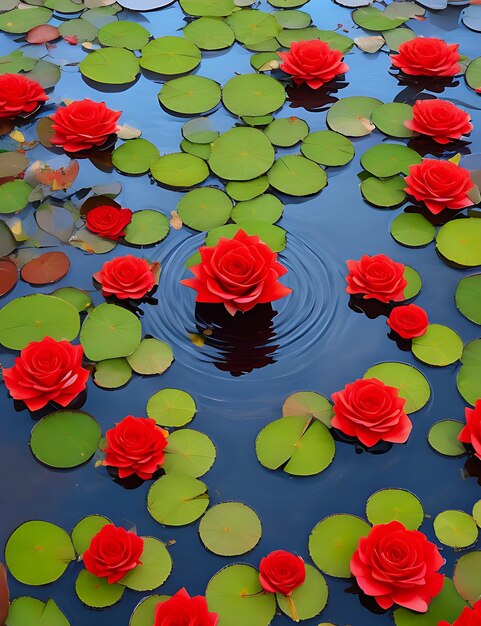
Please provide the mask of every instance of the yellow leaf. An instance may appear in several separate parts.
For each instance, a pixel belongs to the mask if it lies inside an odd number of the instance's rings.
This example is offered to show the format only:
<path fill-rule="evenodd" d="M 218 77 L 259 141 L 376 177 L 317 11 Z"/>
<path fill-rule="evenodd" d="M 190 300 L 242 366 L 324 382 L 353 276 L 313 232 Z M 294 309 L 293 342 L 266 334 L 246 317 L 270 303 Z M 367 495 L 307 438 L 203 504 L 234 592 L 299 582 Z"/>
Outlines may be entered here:
<path fill-rule="evenodd" d="M 448 160 L 456 165 L 460 165 L 459 164 L 461 156 L 459 152 L 449 159 Z"/>
<path fill-rule="evenodd" d="M 25 138 L 23 134 L 17 129 L 16 129 L 12 131 L 9 136 L 15 141 L 22 143 L 25 141 Z"/>

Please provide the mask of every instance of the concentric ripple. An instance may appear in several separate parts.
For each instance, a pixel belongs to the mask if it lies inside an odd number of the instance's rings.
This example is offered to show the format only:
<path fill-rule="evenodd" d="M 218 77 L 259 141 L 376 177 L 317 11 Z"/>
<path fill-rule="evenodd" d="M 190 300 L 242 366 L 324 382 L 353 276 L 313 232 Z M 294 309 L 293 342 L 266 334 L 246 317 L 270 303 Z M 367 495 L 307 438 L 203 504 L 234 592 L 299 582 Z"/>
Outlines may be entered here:
<path fill-rule="evenodd" d="M 289 234 L 286 249 L 278 256 L 289 272 L 280 280 L 294 291 L 291 295 L 271 304 L 258 305 L 251 311 L 230 316 L 222 305 L 202 304 L 195 303 L 195 291 L 180 284 L 180 280 L 191 275 L 184 262 L 203 244 L 204 234 L 189 234 L 181 241 L 171 241 L 169 246 L 163 246 L 158 259 L 162 265 L 159 292 L 160 296 L 158 305 L 146 307 L 144 321 L 145 331 L 170 343 L 174 351 L 176 360 L 193 369 L 207 371 L 212 375 L 240 376 L 286 359 L 293 365 L 293 360 L 315 345 L 320 347 L 324 336 L 331 330 L 338 306 L 340 272 L 330 258 L 315 251 L 293 234 Z"/>

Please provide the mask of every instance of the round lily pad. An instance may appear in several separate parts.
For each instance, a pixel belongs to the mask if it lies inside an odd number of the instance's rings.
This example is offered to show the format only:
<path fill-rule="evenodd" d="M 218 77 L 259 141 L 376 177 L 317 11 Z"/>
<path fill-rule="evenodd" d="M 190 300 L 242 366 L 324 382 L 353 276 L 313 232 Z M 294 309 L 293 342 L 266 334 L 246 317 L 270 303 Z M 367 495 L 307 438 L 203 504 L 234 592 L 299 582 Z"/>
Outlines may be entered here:
<path fill-rule="evenodd" d="M 277 118 L 264 129 L 264 132 L 267 136 L 273 145 L 281 147 L 290 147 L 303 140 L 309 132 L 309 126 L 305 121 L 294 116 L 286 118 Z"/>
<path fill-rule="evenodd" d="M 52 18 L 52 11 L 46 8 L 40 7 L 36 7 L 28 8 L 16 8 L 0 15 L 0 30 L 5 32 L 14 34 L 25 33 L 29 31 L 33 28 L 40 25 L 45 24 Z"/>
<path fill-rule="evenodd" d="M 70 304 L 80 313 L 85 311 L 92 305 L 91 296 L 85 291 L 72 287 L 64 287 L 56 290 L 50 295 L 52 295 L 66 301 Z"/>
<path fill-rule="evenodd" d="M 195 75 L 170 80 L 165 83 L 158 95 L 158 99 L 163 106 L 174 112 L 186 115 L 193 115 L 203 113 L 209 111 L 218 105 L 221 99 L 221 89 L 219 84 L 215 80 Z"/>
<path fill-rule="evenodd" d="M 226 193 L 218 189 L 207 187 L 202 187 L 190 191 L 181 198 L 177 206 L 178 213 L 184 224 L 196 230 L 201 231 L 207 230 L 224 225 L 229 220 L 233 206 L 232 202 Z"/>
<path fill-rule="evenodd" d="M 0 259 L 0 296 L 3 296 L 10 292 L 16 285 L 18 282 L 18 268 L 16 262 L 8 258 L 3 258 L 5 259 Z"/>
<path fill-rule="evenodd" d="M 276 609 L 276 602 L 275 595 L 262 593 L 263 590 L 259 581 L 259 571 L 250 565 L 237 564 L 228 566 L 216 573 L 209 582 L 206 589 L 206 597 L 209 610 L 218 614 L 220 623 L 230 626 L 269 626 L 275 615 Z"/>
<path fill-rule="evenodd" d="M 409 414 L 419 410 L 427 403 L 430 398 L 431 394 L 429 383 L 425 376 L 416 368 L 407 364 L 396 362 L 384 362 L 369 368 L 363 378 L 376 378 L 389 386 L 397 388 L 400 397 L 405 399 L 406 403 L 404 407 L 405 412 Z"/>
<path fill-rule="evenodd" d="M 205 242 L 207 246 L 215 246 L 221 237 L 225 237 L 229 239 L 233 238 L 240 228 L 249 235 L 256 235 L 274 252 L 280 252 L 286 247 L 286 232 L 280 227 L 261 221 L 254 221 L 250 222 L 243 222 L 236 224 L 229 224 L 212 230 L 208 232 Z"/>
<path fill-rule="evenodd" d="M 399 243 L 406 246 L 417 247 L 426 245 L 433 241 L 436 235 L 436 229 L 426 218 L 419 214 L 415 213 L 400 213 L 393 221 L 390 228 L 391 235 Z"/>
<path fill-rule="evenodd" d="M 472 515 L 478 526 L 481 527 L 481 500 L 478 500 L 473 507 Z"/>
<path fill-rule="evenodd" d="M 392 102 L 381 105 L 374 109 L 371 115 L 371 121 L 380 131 L 389 136 L 402 138 L 411 137 L 414 133 L 404 125 L 405 121 L 412 119 L 413 111 L 410 105 L 403 103 Z"/>
<path fill-rule="evenodd" d="M 270 185 L 279 191 L 286 194 L 296 196 L 305 196 L 315 194 L 325 187 L 327 183 L 327 177 L 325 171 L 318 165 L 305 157 L 297 155 L 288 155 L 278 158 L 268 173 L 268 178 Z"/>
<path fill-rule="evenodd" d="M 212 170 L 217 176 L 229 180 L 249 180 L 262 175 L 271 167 L 274 161 L 274 150 L 270 142 L 263 132 L 253 128 L 238 127 L 234 128 L 219 136 L 213 143 L 209 163 Z"/>
<path fill-rule="evenodd" d="M 409 174 L 409 167 L 414 164 L 418 164 L 422 162 L 422 158 L 417 152 L 406 146 L 386 143 L 382 143 L 371 147 L 364 153 L 361 159 L 361 165 L 368 171 L 375 176 L 381 178 L 387 178 L 400 173 Z"/>
<path fill-rule="evenodd" d="M 471 89 L 477 90 L 481 89 L 481 56 L 471 61 L 466 70 L 465 77 L 466 82 Z"/>
<path fill-rule="evenodd" d="M 26 522 L 17 528 L 8 539 L 5 550 L 6 563 L 11 574 L 21 583 L 31 585 L 42 585 L 50 583 L 58 579 L 64 572 L 68 565 L 75 557 L 74 549 L 69 536 L 63 529 L 56 525 L 48 522 L 35 520 Z"/>
<path fill-rule="evenodd" d="M 202 482 L 192 477 L 175 473 L 163 476 L 153 483 L 147 495 L 147 507 L 149 512 L 156 521 L 167 526 L 180 526 L 190 524 L 203 515 L 209 504 L 209 497 L 207 493 L 207 486 Z"/>
<path fill-rule="evenodd" d="M 478 324 L 481 324 L 481 274 L 476 274 L 461 279 L 456 289 L 455 296 L 456 305 L 462 314 L 468 319 Z"/>
<path fill-rule="evenodd" d="M 165 450 L 165 460 L 163 466 L 164 471 L 168 474 L 174 473 L 187 475 L 196 478 L 200 477 L 206 473 L 213 465 L 216 457 L 216 450 L 214 445 L 210 438 L 203 433 L 190 429 L 181 429 L 170 434 L 168 438 L 168 444 Z"/>
<path fill-rule="evenodd" d="M 34 294 L 14 299 L 6 304 L 0 311 L 0 343 L 6 347 L 12 349 L 20 350 L 26 347 L 30 342 L 41 341 L 44 337 L 49 336 L 58 341 L 63 340 L 71 341 L 77 336 L 80 326 L 79 314 L 71 304 L 59 298 L 42 294 Z"/>
<path fill-rule="evenodd" d="M 261 116 L 272 113 L 281 107 L 284 103 L 286 96 L 284 88 L 281 83 L 269 76 L 262 74 L 245 74 L 236 76 L 228 81 L 224 86 L 222 92 L 222 99 L 224 104 L 227 109 L 236 115 L 241 116 Z"/>
<path fill-rule="evenodd" d="M 407 282 L 404 292 L 405 301 L 415 297 L 420 291 L 422 287 L 422 281 L 421 277 L 418 272 L 411 267 L 405 266 L 404 277 Z"/>
<path fill-rule="evenodd" d="M 161 156 L 158 160 L 151 164 L 151 170 L 152 176 L 160 183 L 172 187 L 191 187 L 202 182 L 208 177 L 209 173 L 208 169 L 205 163 L 201 158 L 185 153 L 173 153 Z"/>
<path fill-rule="evenodd" d="M 9 214 L 18 212 L 22 210 L 27 206 L 29 197 L 32 192 L 32 187 L 22 179 L 18 179 L 0 185 L 0 214 Z"/>
<path fill-rule="evenodd" d="M 72 540 L 76 553 L 80 556 L 89 548 L 92 538 L 105 526 L 112 523 L 111 520 L 103 516 L 97 515 L 90 515 L 79 521 L 73 529 L 71 535 Z"/>
<path fill-rule="evenodd" d="M 431 447 L 437 452 L 445 456 L 455 457 L 464 455 L 466 451 L 464 444 L 457 439 L 464 426 L 462 422 L 451 420 L 443 420 L 434 424 L 430 429 L 428 435 L 428 441 Z"/>
<path fill-rule="evenodd" d="M 41 600 L 31 597 L 25 596 L 13 599 L 8 609 L 8 618 L 5 626 L 37 626 L 41 619 L 46 605 Z"/>
<path fill-rule="evenodd" d="M 130 50 L 137 50 L 143 47 L 148 43 L 150 36 L 149 31 L 140 24 L 131 21 L 121 20 L 104 25 L 98 32 L 98 40 L 104 46 L 126 48 Z"/>
<path fill-rule="evenodd" d="M 455 510 L 446 510 L 436 516 L 433 523 L 436 536 L 439 541 L 444 544 L 454 548 L 465 548 L 474 544 L 478 537 L 478 528 L 472 516 L 464 512 Z"/>
<path fill-rule="evenodd" d="M 192 155 L 200 158 L 206 161 L 209 159 L 211 152 L 211 144 L 205 144 L 193 143 L 185 139 L 183 139 L 180 144 L 180 147 L 182 151 Z"/>
<path fill-rule="evenodd" d="M 334 413 L 331 402 L 324 396 L 315 392 L 296 392 L 288 397 L 284 403 L 282 410 L 283 416 L 296 416 L 313 417 L 330 427 Z"/>
<path fill-rule="evenodd" d="M 309 538 L 309 552 L 315 564 L 325 573 L 335 577 L 346 578 L 350 577 L 350 561 L 358 545 L 360 538 L 368 535 L 370 530 L 369 524 L 361 518 L 347 514 L 336 514 L 321 520 L 314 528 Z"/>
<path fill-rule="evenodd" d="M 159 150 L 150 142 L 142 138 L 138 138 L 127 141 L 112 152 L 112 162 L 114 166 L 122 172 L 128 174 L 144 174 L 149 171 L 151 164 L 160 158 Z"/>
<path fill-rule="evenodd" d="M 481 397 L 481 339 L 477 339 L 467 344 L 464 348 L 461 360 L 462 364 L 457 377 L 457 388 L 464 399 L 470 404 L 474 406 L 477 399 Z"/>
<path fill-rule="evenodd" d="M 219 133 L 213 126 L 212 120 L 208 117 L 198 117 L 200 118 L 195 118 L 185 123 L 182 128 L 182 134 L 186 140 L 187 140 L 191 143 L 198 144 L 210 144 L 218 137 Z"/>
<path fill-rule="evenodd" d="M 226 186 L 226 191 L 230 197 L 237 201 L 246 201 L 257 197 L 264 193 L 269 187 L 267 176 L 263 176 L 247 181 L 229 181 Z"/>
<path fill-rule="evenodd" d="M 460 359 L 463 351 L 463 342 L 457 333 L 450 328 L 439 324 L 429 324 L 424 335 L 417 337 L 412 340 L 412 350 L 414 355 L 421 361 L 430 365 L 442 367 L 455 362 Z"/>
<path fill-rule="evenodd" d="M 235 10 L 235 5 L 233 0 L 181 0 L 180 4 L 184 12 L 191 15 L 199 17 L 205 16 L 222 17 L 230 15 Z"/>
<path fill-rule="evenodd" d="M 200 538 L 207 549 L 216 554 L 224 556 L 237 556 L 250 551 L 258 544 L 262 534 L 262 525 L 257 515 L 250 507 L 238 502 L 225 502 L 212 507 L 205 514 L 202 518 L 199 527 Z"/>
<path fill-rule="evenodd" d="M 288 416 L 270 423 L 259 433 L 256 442 L 256 451 L 257 457 L 261 464 L 269 469 L 282 469 L 289 474 L 305 476 L 313 475 L 322 472 L 331 464 L 335 454 L 335 443 L 329 430 L 323 423 L 311 417 L 301 416 Z"/>
<path fill-rule="evenodd" d="M 396 28 L 405 22 L 409 18 L 405 17 L 396 17 L 390 18 L 384 15 L 384 12 L 377 8 L 371 6 L 360 8 L 353 12 L 352 17 L 355 24 L 366 30 L 379 31 L 386 31 Z"/>
<path fill-rule="evenodd" d="M 191 41 L 203 50 L 217 50 L 224 49 L 231 46 L 235 40 L 235 35 L 232 29 L 224 21 L 210 17 L 202 17 L 191 22 L 184 28 L 184 37 Z"/>
<path fill-rule="evenodd" d="M 399 608 L 394 611 L 394 619 L 396 626 L 434 626 L 445 620 L 449 620 L 448 623 L 454 623 L 464 609 L 467 605 L 465 601 L 461 598 L 454 585 L 452 580 L 445 576 L 443 587 L 440 593 L 433 598 L 429 605 L 428 613 L 419 614 L 403 607 Z"/>
<path fill-rule="evenodd" d="M 167 370 L 173 362 L 174 358 L 173 352 L 170 346 L 166 343 L 154 338 L 145 338 L 139 343 L 134 352 L 127 356 L 127 361 L 130 366 L 137 374 L 146 375 L 161 374 Z"/>
<path fill-rule="evenodd" d="M 131 355 L 135 351 L 141 341 L 141 323 L 133 313 L 121 307 L 110 304 L 101 304 L 92 311 L 85 320 L 80 333 L 80 341 L 84 349 L 85 354 L 90 360 L 98 361 Z"/>
<path fill-rule="evenodd" d="M 146 409 L 147 415 L 155 420 L 157 424 L 166 427 L 180 427 L 185 425 L 192 420 L 196 412 L 196 405 L 191 395 L 184 391 L 177 389 L 166 388 L 159 391 L 149 398 Z"/>
<path fill-rule="evenodd" d="M 373 124 L 369 121 L 374 110 L 383 103 L 379 100 L 373 98 L 361 96 L 354 96 L 341 99 L 332 106 L 329 111 L 327 117 L 327 122 L 331 130 L 338 132 L 343 135 L 357 137 L 368 135 L 373 131 Z"/>
<path fill-rule="evenodd" d="M 139 72 L 139 61 L 132 51 L 121 48 L 112 47 L 95 50 L 87 55 L 80 63 L 79 68 L 82 74 L 91 80 L 102 83 L 119 85 L 129 83 L 134 81 Z"/>
<path fill-rule="evenodd" d="M 295 613 L 299 620 L 305 620 L 316 616 L 325 608 L 328 598 L 328 586 L 322 574 L 311 565 L 306 564 L 306 578 L 303 584 L 292 592 L 290 599 L 280 593 L 276 594 L 277 603 L 281 611 L 293 619 L 292 605 L 295 607 Z"/>
<path fill-rule="evenodd" d="M 400 522 L 407 528 L 411 530 L 417 530 L 421 525 L 424 519 L 424 511 L 420 500 L 413 494 L 406 490 L 400 489 L 383 489 L 373 494 L 368 500 L 366 507 L 366 514 L 367 518 L 371 524 L 385 524 L 395 520 Z"/>
<path fill-rule="evenodd" d="M 113 605 L 120 600 L 125 590 L 125 586 L 117 583 L 109 584 L 107 578 L 99 578 L 85 569 L 80 572 L 75 584 L 75 589 L 78 597 L 85 606 L 99 609 L 108 607 Z"/>
<path fill-rule="evenodd" d="M 124 585 L 128 588 L 137 591 L 149 591 L 158 587 L 164 583 L 170 575 L 172 568 L 172 559 L 163 542 L 153 537 L 143 537 L 144 545 L 143 551 L 140 559 L 141 563 L 138 565 L 120 580 L 119 584 Z"/>
<path fill-rule="evenodd" d="M 463 598 L 473 605 L 478 601 L 481 596 L 481 551 L 472 551 L 460 557 L 455 566 L 454 571 L 453 580 L 457 590 L 461 596 Z"/>
<path fill-rule="evenodd" d="M 232 211 L 231 217 L 234 222 L 239 223 L 253 221 L 263 221 L 272 224 L 279 220 L 284 210 L 284 206 L 280 200 L 275 196 L 271 194 L 263 194 L 253 199 L 237 203 Z"/>
<path fill-rule="evenodd" d="M 82 411 L 57 411 L 42 418 L 34 427 L 31 434 L 30 445 L 32 452 L 37 459 L 48 466 L 56 468 L 72 468 L 81 465 L 89 460 L 96 452 L 101 436 L 101 429 L 94 417 Z"/>
<path fill-rule="evenodd" d="M 150 41 L 142 50 L 142 56 L 140 60 L 140 67 L 160 74 L 169 75 L 181 74 L 189 72 L 199 65 L 201 58 L 201 52 L 195 44 L 185 38 L 170 36 L 165 36 Z"/>
<path fill-rule="evenodd" d="M 38 286 L 46 285 L 60 280 L 66 276 L 70 268 L 70 262 L 69 258 L 64 252 L 58 251 L 44 253 L 28 261 L 22 268 L 20 274 L 22 279 L 31 285 Z"/>
<path fill-rule="evenodd" d="M 123 386 L 132 378 L 132 369 L 124 357 L 120 358 L 108 359 L 97 363 L 95 367 L 94 378 L 94 382 L 100 387 L 108 389 L 115 389 Z"/>
<path fill-rule="evenodd" d="M 86 41 L 91 42 L 96 38 L 98 31 L 97 26 L 82 18 L 73 18 L 75 19 L 70 19 L 59 24 L 58 29 L 62 36 L 76 36 L 80 44 Z"/>
<path fill-rule="evenodd" d="M 304 156 L 313 161 L 322 165 L 329 166 L 341 166 L 346 164 L 351 161 L 355 153 L 354 147 L 351 141 L 339 133 L 327 130 L 323 130 L 310 133 L 304 139 L 301 146 L 301 151 Z"/>
<path fill-rule="evenodd" d="M 292 42 L 297 41 L 302 41 L 318 39 L 327 43 L 332 49 L 339 50 L 344 53 L 349 51 L 354 46 L 354 41 L 349 37 L 340 34 L 332 30 L 322 30 L 315 27 L 298 29 L 283 29 L 277 36 L 278 42 L 284 47 L 289 48 Z"/>
<path fill-rule="evenodd" d="M 146 210 L 136 211 L 132 216 L 131 222 L 127 225 L 124 238 L 126 242 L 136 245 L 142 246 L 151 245 L 160 242 L 168 235 L 170 227 L 168 218 L 162 212 L 151 209 L 144 209 Z"/>
<path fill-rule="evenodd" d="M 128 626 L 152 626 L 155 618 L 155 609 L 159 603 L 164 602 L 170 598 L 170 596 L 154 594 L 145 598 L 143 598 L 135 608 L 130 619 Z"/>
<path fill-rule="evenodd" d="M 448 260 L 463 266 L 470 267 L 481 265 L 481 220 L 476 218 L 463 218 L 452 220 L 443 225 L 438 232 L 436 239 L 436 246 L 441 255 Z"/>
<path fill-rule="evenodd" d="M 381 180 L 373 176 L 370 176 L 362 181 L 360 186 L 361 192 L 365 199 L 375 206 L 383 208 L 388 208 L 397 206 L 405 201 L 406 195 L 404 190 L 406 185 L 403 177 L 397 175 L 390 178 Z"/>
<path fill-rule="evenodd" d="M 245 9 L 232 13 L 226 20 L 227 24 L 231 27 L 235 34 L 236 40 L 247 46 L 254 45 L 276 37 L 281 30 L 281 27 L 272 14 L 256 9 Z"/>

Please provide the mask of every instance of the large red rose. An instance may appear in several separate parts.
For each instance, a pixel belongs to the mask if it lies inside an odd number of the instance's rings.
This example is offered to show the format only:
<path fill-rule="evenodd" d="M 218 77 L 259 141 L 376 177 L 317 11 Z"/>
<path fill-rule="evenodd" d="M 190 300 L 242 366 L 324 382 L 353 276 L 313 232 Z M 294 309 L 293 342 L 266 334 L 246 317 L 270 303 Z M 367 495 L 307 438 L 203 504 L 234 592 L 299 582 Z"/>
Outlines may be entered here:
<path fill-rule="evenodd" d="M 117 122 L 122 112 L 110 110 L 104 102 L 95 102 L 86 98 L 82 100 L 73 102 L 64 107 L 60 107 L 51 117 L 55 134 L 50 140 L 53 145 L 62 147 L 66 152 L 76 152 L 94 147 L 103 145 L 110 136 L 117 131 Z"/>
<path fill-rule="evenodd" d="M 272 552 L 265 557 L 261 559 L 259 568 L 260 572 L 259 577 L 261 585 L 265 591 L 272 593 L 279 593 L 288 596 L 292 594 L 292 592 L 303 584 L 306 578 L 306 571 L 305 564 L 302 558 L 284 550 L 278 550 Z"/>
<path fill-rule="evenodd" d="M 405 339 L 410 339 L 424 335 L 428 326 L 428 316 L 424 309 L 414 304 L 410 304 L 397 307 L 392 310 L 387 321 L 388 326 L 400 336 Z"/>
<path fill-rule="evenodd" d="M 166 601 L 160 603 L 156 606 L 154 626 L 217 626 L 218 622 L 218 614 L 209 612 L 205 597 L 201 596 L 197 596 L 191 597 L 184 587 Z"/>
<path fill-rule="evenodd" d="M 13 118 L 20 114 L 27 114 L 31 113 L 37 109 L 39 105 L 47 101 L 48 97 L 44 90 L 40 84 L 24 76 L 17 74 L 4 74 L 0 76 L 0 118 Z"/>
<path fill-rule="evenodd" d="M 481 600 L 478 600 L 473 607 L 465 607 L 459 617 L 454 621 L 452 625 L 445 621 L 438 622 L 438 626 L 481 626 Z"/>
<path fill-rule="evenodd" d="M 391 61 L 394 66 L 400 69 L 407 75 L 442 77 L 449 77 L 461 73 L 462 69 L 460 63 L 459 44 L 448 44 L 443 39 L 434 38 L 416 37 L 399 45 L 398 54 L 391 55 Z"/>
<path fill-rule="evenodd" d="M 144 259 L 131 255 L 120 256 L 104 263 L 101 270 L 93 275 L 94 280 L 100 283 L 103 296 L 115 296 L 119 299 L 140 299 L 150 292 L 156 283 L 157 279 L 152 266 L 149 262 Z"/>
<path fill-rule="evenodd" d="M 38 342 L 32 342 L 22 350 L 19 357 L 15 358 L 15 365 L 11 368 L 3 369 L 4 381 L 13 399 L 23 401 L 31 411 L 36 411 L 47 405 L 50 401 L 54 401 L 64 407 L 68 405 L 79 393 L 85 389 L 90 372 L 82 367 L 83 349 L 80 345 L 72 345 L 66 341 L 56 341 L 48 336 Z"/>
<path fill-rule="evenodd" d="M 403 123 L 407 128 L 417 133 L 432 137 L 433 140 L 441 144 L 446 144 L 453 140 L 458 140 L 464 135 L 468 134 L 472 131 L 473 126 L 470 122 L 471 118 L 470 114 L 459 108 L 451 102 L 434 99 L 416 101 L 413 107 L 413 118 Z"/>
<path fill-rule="evenodd" d="M 348 65 L 343 62 L 343 54 L 338 50 L 334 50 L 326 43 L 317 39 L 305 41 L 292 42 L 289 51 L 277 53 L 282 60 L 280 69 L 286 73 L 291 75 L 296 84 L 307 83 L 312 89 L 319 89 L 322 85 L 331 81 L 337 76 L 343 74 L 349 70 Z"/>
<path fill-rule="evenodd" d="M 433 159 L 424 159 L 420 164 L 414 164 L 409 167 L 409 175 L 404 178 L 407 185 L 405 192 L 413 196 L 415 200 L 423 202 L 432 214 L 437 214 L 446 208 L 456 210 L 462 209 L 473 205 L 467 194 L 474 186 L 469 171 L 449 161 Z"/>
<path fill-rule="evenodd" d="M 363 591 L 369 596 L 373 596 L 381 608 L 387 609 L 396 604 L 424 614 L 428 609 L 429 603 L 443 588 L 444 576 L 437 572 L 445 562 L 435 545 L 427 540 L 424 534 L 416 530 L 408 530 L 398 520 L 385 524 L 380 524 L 372 527 L 368 536 L 360 539 L 359 545 L 351 560 L 351 571 Z"/>
<path fill-rule="evenodd" d="M 461 442 L 473 445 L 475 456 L 481 459 L 481 398 L 476 401 L 475 409 L 466 408 L 465 411 L 466 424 L 459 435 L 458 438 Z"/>
<path fill-rule="evenodd" d="M 344 390 L 332 394 L 334 414 L 332 426 L 349 436 L 358 438 L 360 442 L 369 447 L 376 445 L 380 440 L 395 443 L 402 443 L 406 442 L 412 429 L 412 423 L 404 411 L 405 399 L 400 397 L 396 388 L 387 385 L 375 378 L 360 379 L 345 386 Z"/>
<path fill-rule="evenodd" d="M 155 420 L 150 418 L 136 418 L 132 416 L 127 416 L 113 428 L 106 431 L 106 446 L 104 450 L 106 457 L 101 465 L 118 468 L 118 476 L 122 479 L 135 474 L 145 480 L 150 479 L 155 472 L 164 464 L 164 449 L 167 445 L 168 432 L 157 426 Z"/>
<path fill-rule="evenodd" d="M 133 532 L 127 531 L 123 528 L 108 523 L 92 538 L 89 548 L 83 553 L 83 561 L 86 569 L 91 573 L 100 578 L 107 578 L 110 585 L 117 582 L 141 563 L 141 557 L 144 546 L 144 540 Z"/>
<path fill-rule="evenodd" d="M 250 236 L 240 229 L 232 239 L 221 238 L 214 247 L 202 246 L 199 250 L 202 262 L 189 268 L 196 278 L 181 280 L 182 284 L 197 290 L 196 302 L 223 303 L 228 312 L 233 315 L 239 310 L 244 312 L 249 310 L 259 303 L 268 303 L 288 295 L 292 290 L 279 282 L 278 278 L 286 273 L 287 269 L 277 261 L 277 255 L 257 236 Z"/>
<path fill-rule="evenodd" d="M 398 301 L 404 300 L 404 290 L 407 285 L 407 282 L 404 277 L 405 266 L 401 263 L 395 262 L 389 257 L 383 254 L 373 255 L 374 256 L 365 255 L 358 261 L 351 260 L 347 261 L 347 265 L 349 273 L 346 277 L 347 284 L 346 292 L 350 294 L 362 294 L 364 299 L 376 299 L 383 302 Z"/>
<path fill-rule="evenodd" d="M 132 211 L 127 208 L 116 208 L 115 206 L 104 205 L 93 208 L 86 214 L 86 227 L 92 232 L 102 237 L 116 241 L 121 237 L 125 235 L 125 228 L 131 222 L 132 216 Z"/>

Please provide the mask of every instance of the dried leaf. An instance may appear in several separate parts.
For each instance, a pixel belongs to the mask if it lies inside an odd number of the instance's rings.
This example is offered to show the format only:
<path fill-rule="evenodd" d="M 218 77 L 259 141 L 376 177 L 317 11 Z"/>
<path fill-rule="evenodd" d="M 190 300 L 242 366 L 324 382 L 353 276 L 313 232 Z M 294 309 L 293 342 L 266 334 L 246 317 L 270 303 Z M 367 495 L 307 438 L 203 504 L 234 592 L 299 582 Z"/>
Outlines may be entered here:
<path fill-rule="evenodd" d="M 383 37 L 379 35 L 374 36 L 368 36 L 355 38 L 354 41 L 355 45 L 361 50 L 368 53 L 374 53 L 378 51 L 382 48 L 385 43 L 385 41 Z"/>
<path fill-rule="evenodd" d="M 275 59 L 268 61 L 259 68 L 259 71 L 267 71 L 279 69 L 280 65 L 280 61 Z"/>
<path fill-rule="evenodd" d="M 171 213 L 171 217 L 170 224 L 175 230 L 179 230 L 183 227 L 183 223 L 180 217 L 177 212 L 178 211 L 172 210 Z"/>
<path fill-rule="evenodd" d="M 127 125 L 121 125 L 117 127 L 117 136 L 121 139 L 126 140 L 138 138 L 141 136 L 142 132 L 137 129 Z"/>
<path fill-rule="evenodd" d="M 359 118 L 358 118 L 362 125 L 363 126 L 370 132 L 371 132 L 376 128 L 374 124 L 368 119 L 360 116 Z"/>
<path fill-rule="evenodd" d="M 23 134 L 17 129 L 14 129 L 9 135 L 13 140 L 19 143 L 23 143 L 25 140 L 25 138 Z"/>

